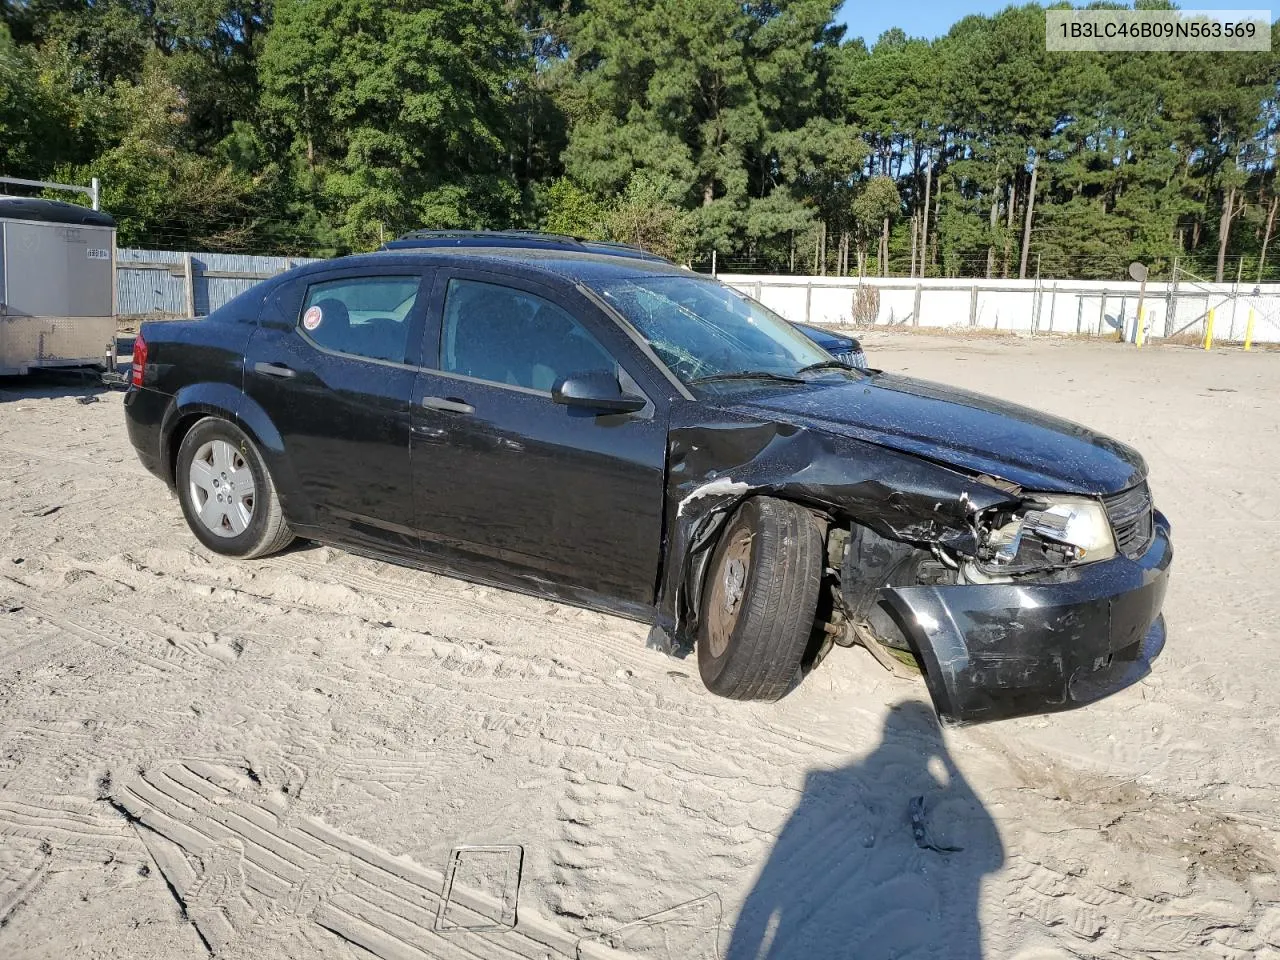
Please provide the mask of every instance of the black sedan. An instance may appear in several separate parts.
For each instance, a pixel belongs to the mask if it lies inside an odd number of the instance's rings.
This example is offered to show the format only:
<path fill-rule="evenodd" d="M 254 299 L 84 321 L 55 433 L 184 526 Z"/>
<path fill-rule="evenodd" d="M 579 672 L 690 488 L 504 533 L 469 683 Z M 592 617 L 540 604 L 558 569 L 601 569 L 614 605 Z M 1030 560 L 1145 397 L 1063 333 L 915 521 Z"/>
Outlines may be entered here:
<path fill-rule="evenodd" d="M 792 325 L 834 357 L 858 369 L 867 369 L 868 365 L 866 357 L 860 342 L 856 339 L 835 331 L 793 321 Z"/>
<path fill-rule="evenodd" d="M 1172 555 L 1168 522 L 1151 505 L 1145 462 L 1134 450 L 1075 424 L 980 395 L 845 364 L 765 308 L 709 278 L 660 262 L 596 251 L 493 249 L 395 250 L 308 265 L 263 283 L 199 321 L 143 324 L 126 402 L 130 438 L 145 466 L 175 489 L 192 532 L 211 551 L 242 558 L 261 557 L 300 537 L 650 621 L 656 638 L 677 655 L 696 650 L 701 676 L 712 692 L 739 699 L 777 699 L 835 643 L 863 643 L 885 663 L 918 668 L 940 714 L 952 720 L 984 719 L 1066 705 L 1092 682 L 1142 662 L 1161 607 Z"/>

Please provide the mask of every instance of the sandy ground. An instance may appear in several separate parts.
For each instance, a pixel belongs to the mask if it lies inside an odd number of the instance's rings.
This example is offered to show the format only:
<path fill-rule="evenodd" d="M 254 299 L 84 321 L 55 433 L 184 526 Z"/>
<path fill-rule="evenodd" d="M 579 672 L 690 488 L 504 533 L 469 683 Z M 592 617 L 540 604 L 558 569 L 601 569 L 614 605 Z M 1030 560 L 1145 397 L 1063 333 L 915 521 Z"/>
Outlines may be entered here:
<path fill-rule="evenodd" d="M 0 384 L 0 957 L 198 957 L 569 958 L 627 954 L 663 958 L 1118 958 L 1155 957 L 1280 958 L 1280 720 L 1276 661 L 1280 653 L 1280 500 L 1280 356 L 1090 343 L 875 335 L 866 339 L 875 364 L 976 389 L 1073 417 L 1135 445 L 1149 458 L 1157 504 L 1171 517 L 1178 554 L 1167 604 L 1167 648 L 1150 677 L 1102 702 L 1065 714 L 939 732 L 919 685 L 886 675 L 862 650 L 837 650 L 778 705 L 741 705 L 705 694 L 693 665 L 646 650 L 644 626 L 307 545 L 264 561 L 233 563 L 204 551 L 185 528 L 176 502 L 133 458 L 118 395 L 46 384 Z M 932 838 L 945 854 L 913 843 L 907 805 L 923 796 Z"/>

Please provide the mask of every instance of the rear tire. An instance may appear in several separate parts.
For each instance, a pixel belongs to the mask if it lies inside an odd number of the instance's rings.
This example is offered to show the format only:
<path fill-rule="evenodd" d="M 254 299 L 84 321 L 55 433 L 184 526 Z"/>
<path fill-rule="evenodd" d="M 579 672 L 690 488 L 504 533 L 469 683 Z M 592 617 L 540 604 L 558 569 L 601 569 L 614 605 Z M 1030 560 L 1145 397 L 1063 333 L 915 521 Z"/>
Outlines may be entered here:
<path fill-rule="evenodd" d="M 823 568 L 822 534 L 809 513 L 798 505 L 778 499 L 759 497 L 746 500 L 729 520 L 715 550 L 704 587 L 697 650 L 700 675 L 708 689 L 719 695 L 738 700 L 777 700 L 789 690 L 810 644 Z"/>
<path fill-rule="evenodd" d="M 186 521 L 194 534 L 208 549 L 223 555 L 244 559 L 258 558 L 279 551 L 293 541 L 294 535 L 287 523 L 268 470 L 254 442 L 234 424 L 216 417 L 206 417 L 195 424 L 184 436 L 176 458 L 176 480 L 177 492 Z"/>

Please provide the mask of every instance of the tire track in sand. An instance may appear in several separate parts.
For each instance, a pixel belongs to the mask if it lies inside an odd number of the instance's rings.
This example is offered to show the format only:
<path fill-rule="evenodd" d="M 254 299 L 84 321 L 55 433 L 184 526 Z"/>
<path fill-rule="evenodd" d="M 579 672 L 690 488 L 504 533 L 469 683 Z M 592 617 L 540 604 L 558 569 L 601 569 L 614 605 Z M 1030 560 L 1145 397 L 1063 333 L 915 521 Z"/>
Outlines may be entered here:
<path fill-rule="evenodd" d="M 574 936 L 522 908 L 514 928 L 485 934 L 455 927 L 445 934 L 434 929 L 443 904 L 444 875 L 335 830 L 317 818 L 295 814 L 275 797 L 261 795 L 248 780 L 231 768 L 200 761 L 183 761 L 154 768 L 120 786 L 113 800 L 133 820 L 169 884 L 212 953 L 252 951 L 255 942 L 272 937 L 270 928 L 285 925 L 317 925 L 385 960 L 551 960 L 555 958 L 605 956 L 590 949 L 579 952 Z M 472 925 L 491 922 L 495 901 L 454 884 L 448 903 L 452 922 Z"/>
<path fill-rule="evenodd" d="M 250 564 L 193 569 L 188 554 L 172 556 L 170 551 L 144 551 L 112 556 L 108 561 L 114 568 L 161 574 L 178 582 L 212 590 L 228 590 L 262 603 L 327 615 L 342 613 L 357 616 L 373 625 L 384 624 L 389 615 L 402 614 L 443 634 L 489 632 L 495 623 L 506 623 L 507 629 L 536 628 L 540 643 L 565 648 L 590 644 L 628 664 L 656 674 L 666 669 L 670 661 L 643 646 L 647 627 L 634 621 L 429 572 L 373 560 L 335 548 L 321 547 L 335 558 L 332 563 L 309 559 L 304 550 L 267 558 Z M 521 657 L 517 643 L 503 642 L 501 653 Z M 376 574 L 362 571 L 361 566 L 374 563 L 380 568 Z"/>
<path fill-rule="evenodd" d="M 0 600 L 22 608 L 23 612 L 46 622 L 72 637 L 110 653 L 121 656 L 163 674 L 191 677 L 213 667 L 225 666 L 231 657 L 198 645 L 190 645 L 175 638 L 128 623 L 103 612 L 99 604 L 79 605 L 75 621 L 59 615 L 41 602 L 42 594 L 33 586 L 11 576 L 0 575 L 0 586 L 11 600 Z"/>
<path fill-rule="evenodd" d="M 94 851 L 112 855 L 120 855 L 137 849 L 137 839 L 106 804 L 63 795 L 18 798 L 0 794 L 0 837 L 34 839 L 44 844 L 52 851 L 74 848 L 86 852 Z"/>

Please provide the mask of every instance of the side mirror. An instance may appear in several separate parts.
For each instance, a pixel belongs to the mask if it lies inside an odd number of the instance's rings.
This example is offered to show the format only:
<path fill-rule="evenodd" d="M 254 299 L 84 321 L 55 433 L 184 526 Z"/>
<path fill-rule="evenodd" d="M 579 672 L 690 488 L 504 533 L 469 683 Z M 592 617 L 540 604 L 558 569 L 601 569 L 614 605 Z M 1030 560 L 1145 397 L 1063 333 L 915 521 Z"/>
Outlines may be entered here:
<path fill-rule="evenodd" d="M 557 403 L 605 412 L 624 413 L 639 411 L 645 407 L 647 402 L 643 397 L 624 392 L 615 373 L 607 371 L 598 371 L 589 373 L 575 374 L 557 381 L 552 388 L 552 399 Z"/>

